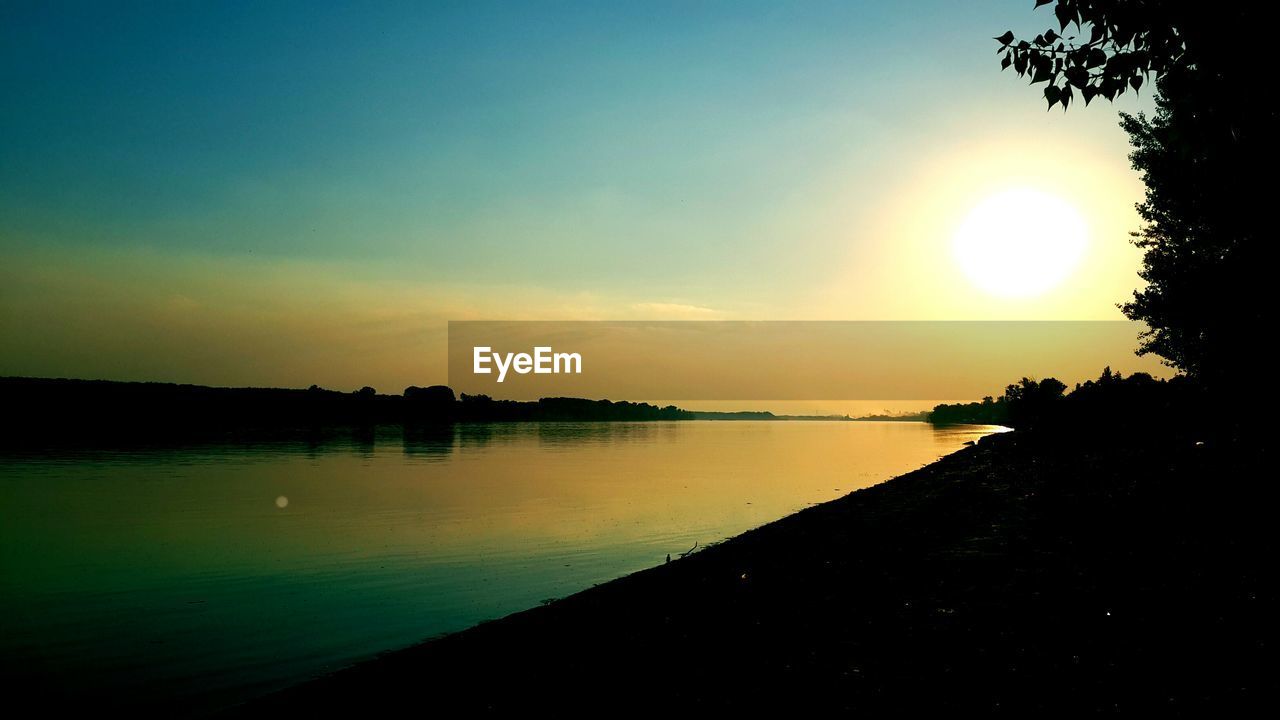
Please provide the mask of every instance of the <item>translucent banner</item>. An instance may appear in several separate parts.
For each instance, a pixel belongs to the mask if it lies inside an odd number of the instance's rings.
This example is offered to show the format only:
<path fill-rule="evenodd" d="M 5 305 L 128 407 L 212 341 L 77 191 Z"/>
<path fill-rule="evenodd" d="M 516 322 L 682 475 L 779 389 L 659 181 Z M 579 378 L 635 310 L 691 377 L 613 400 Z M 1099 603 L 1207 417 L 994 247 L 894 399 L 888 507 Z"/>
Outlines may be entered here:
<path fill-rule="evenodd" d="M 1055 377 L 1070 384 L 1096 377 L 1106 365 L 1126 374 L 1141 370 L 1159 376 L 1168 374 L 1155 358 L 1134 356 L 1141 324 L 1124 321 L 454 321 L 449 323 L 449 384 L 458 392 L 521 400 L 560 396 L 621 400 L 890 400 L 982 398 L 1023 377 Z"/>

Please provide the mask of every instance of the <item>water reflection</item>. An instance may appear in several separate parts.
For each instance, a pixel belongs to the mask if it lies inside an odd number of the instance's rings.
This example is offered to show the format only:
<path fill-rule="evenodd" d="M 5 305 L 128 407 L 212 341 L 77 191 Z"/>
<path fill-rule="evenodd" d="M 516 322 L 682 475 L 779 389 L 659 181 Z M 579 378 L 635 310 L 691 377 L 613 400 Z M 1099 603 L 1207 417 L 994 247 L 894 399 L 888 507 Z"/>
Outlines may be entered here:
<path fill-rule="evenodd" d="M 446 460 L 454 448 L 456 435 L 455 427 L 451 425 L 430 425 L 417 427 L 409 426 L 402 428 L 401 435 L 403 452 L 406 457 L 421 460 Z"/>
<path fill-rule="evenodd" d="M 508 422 L 486 423 L 363 426 L 311 428 L 245 436 L 230 435 L 188 439 L 177 441 L 95 444 L 92 440 L 56 441 L 18 447 L 0 445 L 0 462 L 28 461 L 54 465 L 93 462 L 170 462 L 184 465 L 214 456 L 251 458 L 274 453 L 291 454 L 300 453 L 314 459 L 330 453 L 356 454 L 368 458 L 387 448 L 401 450 L 407 458 L 446 458 L 453 453 L 535 441 L 543 449 L 598 444 L 651 443 L 678 438 L 687 422 Z M 910 428 L 917 435 L 926 430 L 937 444 L 954 449 L 962 443 L 1005 428 L 966 425 L 935 428 L 918 423 L 861 423 L 789 422 L 792 427 L 843 425 L 877 430 L 883 434 L 887 428 Z M 758 428 L 763 424 L 755 421 L 724 421 L 717 423 L 727 430 L 734 426 Z M 779 427 L 784 423 L 764 423 Z"/>
<path fill-rule="evenodd" d="M 524 423 L 370 428 L 127 448 L 55 447 L 0 450 L 0 656 L 10 681 L 159 707 L 172 703 L 209 710 L 422 638 L 497 617 L 656 563 L 699 542 L 703 545 L 920 466 L 989 431 L 981 428 L 935 429 L 910 423 L 657 422 L 653 423 Z"/>

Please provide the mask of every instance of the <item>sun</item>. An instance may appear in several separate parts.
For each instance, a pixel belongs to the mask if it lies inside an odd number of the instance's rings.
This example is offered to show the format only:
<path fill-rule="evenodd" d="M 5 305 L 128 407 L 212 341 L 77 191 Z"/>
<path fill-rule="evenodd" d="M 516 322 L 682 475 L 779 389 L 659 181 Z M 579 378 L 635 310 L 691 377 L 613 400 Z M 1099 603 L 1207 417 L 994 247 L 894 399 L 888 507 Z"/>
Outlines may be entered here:
<path fill-rule="evenodd" d="M 992 295 L 1008 298 L 1026 298 L 1041 295 L 1059 285 L 1076 270 L 1084 254 L 1088 241 L 1087 226 L 1079 212 L 1069 203 L 1057 196 L 1032 189 L 1011 189 L 987 197 L 970 212 L 954 234 L 952 245 L 955 261 L 971 282 Z"/>

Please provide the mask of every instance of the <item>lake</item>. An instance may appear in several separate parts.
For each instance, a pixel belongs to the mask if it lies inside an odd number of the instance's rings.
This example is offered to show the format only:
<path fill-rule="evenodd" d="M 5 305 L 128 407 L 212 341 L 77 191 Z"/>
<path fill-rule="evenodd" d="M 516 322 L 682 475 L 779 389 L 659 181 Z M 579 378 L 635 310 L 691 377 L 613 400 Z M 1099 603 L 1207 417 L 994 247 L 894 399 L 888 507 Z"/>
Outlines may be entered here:
<path fill-rule="evenodd" d="M 306 440 L 104 450 L 0 450 L 0 654 L 7 683 L 157 712 L 203 714 L 391 650 L 536 605 L 656 564 L 802 509 L 920 467 L 998 428 L 972 426 L 937 428 L 917 422 L 696 422 L 468 424 L 412 431 L 391 427 Z"/>

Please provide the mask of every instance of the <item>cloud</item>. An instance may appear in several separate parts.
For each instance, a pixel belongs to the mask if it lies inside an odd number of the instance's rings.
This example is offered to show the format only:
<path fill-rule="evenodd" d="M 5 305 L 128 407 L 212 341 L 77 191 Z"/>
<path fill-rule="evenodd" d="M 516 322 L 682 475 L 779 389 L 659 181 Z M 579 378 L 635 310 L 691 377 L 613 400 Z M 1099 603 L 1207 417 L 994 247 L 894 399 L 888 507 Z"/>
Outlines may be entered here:
<path fill-rule="evenodd" d="M 721 319 L 725 313 L 715 309 L 688 304 L 659 302 L 633 303 L 630 309 L 639 314 L 644 315 L 646 319 L 706 320 Z"/>

